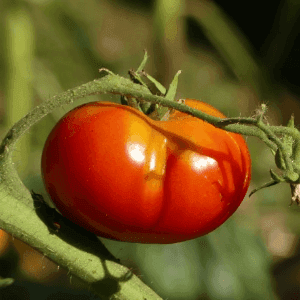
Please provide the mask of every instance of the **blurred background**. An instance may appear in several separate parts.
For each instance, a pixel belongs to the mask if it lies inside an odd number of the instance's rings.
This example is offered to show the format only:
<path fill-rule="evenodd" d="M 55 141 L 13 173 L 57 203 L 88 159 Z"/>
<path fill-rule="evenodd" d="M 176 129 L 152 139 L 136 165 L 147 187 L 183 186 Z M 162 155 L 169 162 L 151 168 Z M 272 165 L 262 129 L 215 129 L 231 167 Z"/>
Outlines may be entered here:
<path fill-rule="evenodd" d="M 300 0 L 275 0 L 264 6 L 258 1 L 244 1 L 231 3 L 227 1 L 179 0 L 110 0 L 0 0 L 0 133 L 3 138 L 9 126 L 21 118 L 32 108 L 54 95 L 99 77 L 98 69 L 104 67 L 122 76 L 127 76 L 128 69 L 137 68 L 143 57 L 143 50 L 147 49 L 150 58 L 145 70 L 167 87 L 176 72 L 181 69 L 177 98 L 196 98 L 211 104 L 229 116 L 252 116 L 262 102 L 268 105 L 268 121 L 272 124 L 285 124 L 293 112 L 297 125 L 299 118 L 299 73 L 300 59 L 299 16 Z M 170 245 L 143 245 L 123 243 L 102 239 L 109 250 L 164 299 L 173 300 L 222 299 L 300 299 L 300 249 L 299 245 L 300 225 L 300 209 L 295 205 L 290 207 L 290 186 L 282 184 L 259 192 L 250 198 L 246 196 L 244 201 L 233 217 L 209 235 L 187 242 Z M 93 295 L 83 289 L 80 281 L 25 244 L 0 231 L 0 277 L 12 277 L 17 280 L 13 285 L 0 290 L 0 299 L 20 299 L 24 300 L 93 299 Z M 43 145 L 51 129 L 63 114 L 82 103 L 91 101 L 102 100 L 119 102 L 119 97 L 106 95 L 90 97 L 56 110 L 32 128 L 20 142 L 14 156 L 15 164 L 22 179 L 28 188 L 47 197 L 41 178 L 40 161 Z M 247 137 L 253 163 L 253 177 L 249 191 L 270 180 L 269 168 L 276 169 L 271 152 L 257 139 Z"/>

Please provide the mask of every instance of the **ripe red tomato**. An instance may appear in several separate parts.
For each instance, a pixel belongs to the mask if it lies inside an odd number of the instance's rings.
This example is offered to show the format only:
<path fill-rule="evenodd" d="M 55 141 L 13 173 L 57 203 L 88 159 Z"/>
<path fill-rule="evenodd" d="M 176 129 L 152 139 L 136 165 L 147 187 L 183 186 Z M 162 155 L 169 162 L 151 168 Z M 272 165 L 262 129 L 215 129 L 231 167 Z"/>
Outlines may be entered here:
<path fill-rule="evenodd" d="M 246 143 L 240 135 L 224 131 L 192 116 L 176 111 L 170 117 L 169 121 L 154 121 L 133 108 L 113 103 L 101 102 L 94 102 L 80 106 L 69 112 L 57 123 L 47 139 L 42 156 L 42 173 L 46 188 L 56 206 L 63 215 L 79 225 L 100 236 L 123 241 L 145 243 L 175 243 L 195 238 L 210 232 L 225 222 L 235 211 L 243 199 L 249 186 L 251 162 Z M 208 104 L 188 99 L 186 104 L 214 116 L 224 118 L 223 114 Z"/>

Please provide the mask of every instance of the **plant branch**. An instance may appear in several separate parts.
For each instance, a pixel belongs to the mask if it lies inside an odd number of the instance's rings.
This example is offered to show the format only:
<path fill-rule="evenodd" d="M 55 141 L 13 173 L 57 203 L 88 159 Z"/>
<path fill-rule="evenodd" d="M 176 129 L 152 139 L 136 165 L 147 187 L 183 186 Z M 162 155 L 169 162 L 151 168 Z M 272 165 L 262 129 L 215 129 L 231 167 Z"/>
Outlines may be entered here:
<path fill-rule="evenodd" d="M 12 148 L 15 143 L 29 128 L 43 117 L 55 109 L 63 105 L 71 103 L 77 99 L 83 98 L 92 95 L 104 93 L 110 93 L 133 97 L 137 99 L 141 99 L 164 106 L 175 109 L 194 116 L 225 130 L 246 135 L 255 136 L 265 141 L 270 146 L 274 149 L 274 145 L 269 142 L 258 128 L 246 126 L 242 124 L 255 124 L 255 120 L 251 118 L 242 118 L 222 119 L 209 115 L 178 102 L 168 100 L 163 97 L 152 95 L 146 87 L 132 82 L 128 79 L 126 79 L 117 75 L 109 74 L 106 76 L 95 80 L 69 90 L 51 98 L 42 104 L 36 107 L 10 129 L 5 138 L 4 138 L 0 147 L 0 156 L 5 154 L 5 149 Z"/>
<path fill-rule="evenodd" d="M 69 271 L 71 275 L 81 278 L 85 282 L 87 290 L 91 290 L 102 299 L 125 299 L 130 300 L 135 299 L 142 300 L 147 299 L 157 300 L 161 298 L 156 294 L 129 270 L 115 261 L 94 234 L 90 233 L 62 217 L 58 220 L 61 227 L 57 234 L 52 233 L 41 218 L 40 213 L 44 208 L 40 202 L 36 202 L 36 206 L 34 210 L 13 197 L 1 185 L 0 194 L 0 227 L 11 234 L 16 238 L 21 240 L 38 250 L 45 256 L 57 263 L 61 267 Z M 8 283 L 8 278 L 4 283 Z"/>

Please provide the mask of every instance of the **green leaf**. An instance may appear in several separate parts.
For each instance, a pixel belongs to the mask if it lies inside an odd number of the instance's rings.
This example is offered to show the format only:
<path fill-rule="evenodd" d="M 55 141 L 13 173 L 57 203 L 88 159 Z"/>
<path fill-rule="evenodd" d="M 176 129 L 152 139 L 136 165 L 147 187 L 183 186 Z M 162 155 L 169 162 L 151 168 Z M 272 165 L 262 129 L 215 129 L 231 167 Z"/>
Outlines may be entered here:
<path fill-rule="evenodd" d="M 174 77 L 171 83 L 167 93 L 165 97 L 165 98 L 169 100 L 174 101 L 177 90 L 178 82 L 178 78 L 181 73 L 181 71 L 179 70 Z"/>
<path fill-rule="evenodd" d="M 144 70 L 144 68 L 149 57 L 146 50 L 144 50 L 144 57 L 140 65 L 137 70 L 137 72 L 142 72 L 140 71 Z"/>
<path fill-rule="evenodd" d="M 152 82 L 162 95 L 165 95 L 166 93 L 166 88 L 164 86 L 151 76 L 145 72 L 143 72 L 143 75 L 151 82 Z"/>

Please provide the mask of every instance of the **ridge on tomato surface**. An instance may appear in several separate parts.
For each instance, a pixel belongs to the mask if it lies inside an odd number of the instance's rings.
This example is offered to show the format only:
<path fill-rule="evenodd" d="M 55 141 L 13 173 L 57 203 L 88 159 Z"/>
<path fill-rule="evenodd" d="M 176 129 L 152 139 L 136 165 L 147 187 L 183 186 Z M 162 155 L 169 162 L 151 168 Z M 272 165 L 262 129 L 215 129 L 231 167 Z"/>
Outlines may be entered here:
<path fill-rule="evenodd" d="M 42 156 L 42 175 L 47 190 L 58 210 L 67 218 L 90 231 L 102 237 L 129 242 L 148 243 L 174 243 L 196 238 L 212 231 L 225 222 L 236 210 L 242 201 L 249 186 L 251 170 L 251 162 L 247 146 L 242 136 L 216 128 L 204 121 L 178 111 L 172 113 L 168 121 L 155 121 L 133 108 L 114 103 L 104 102 L 91 102 L 78 107 L 69 112 L 56 124 L 46 141 Z M 224 118 L 223 114 L 208 104 L 196 100 L 186 99 L 185 104 L 214 116 Z"/>

